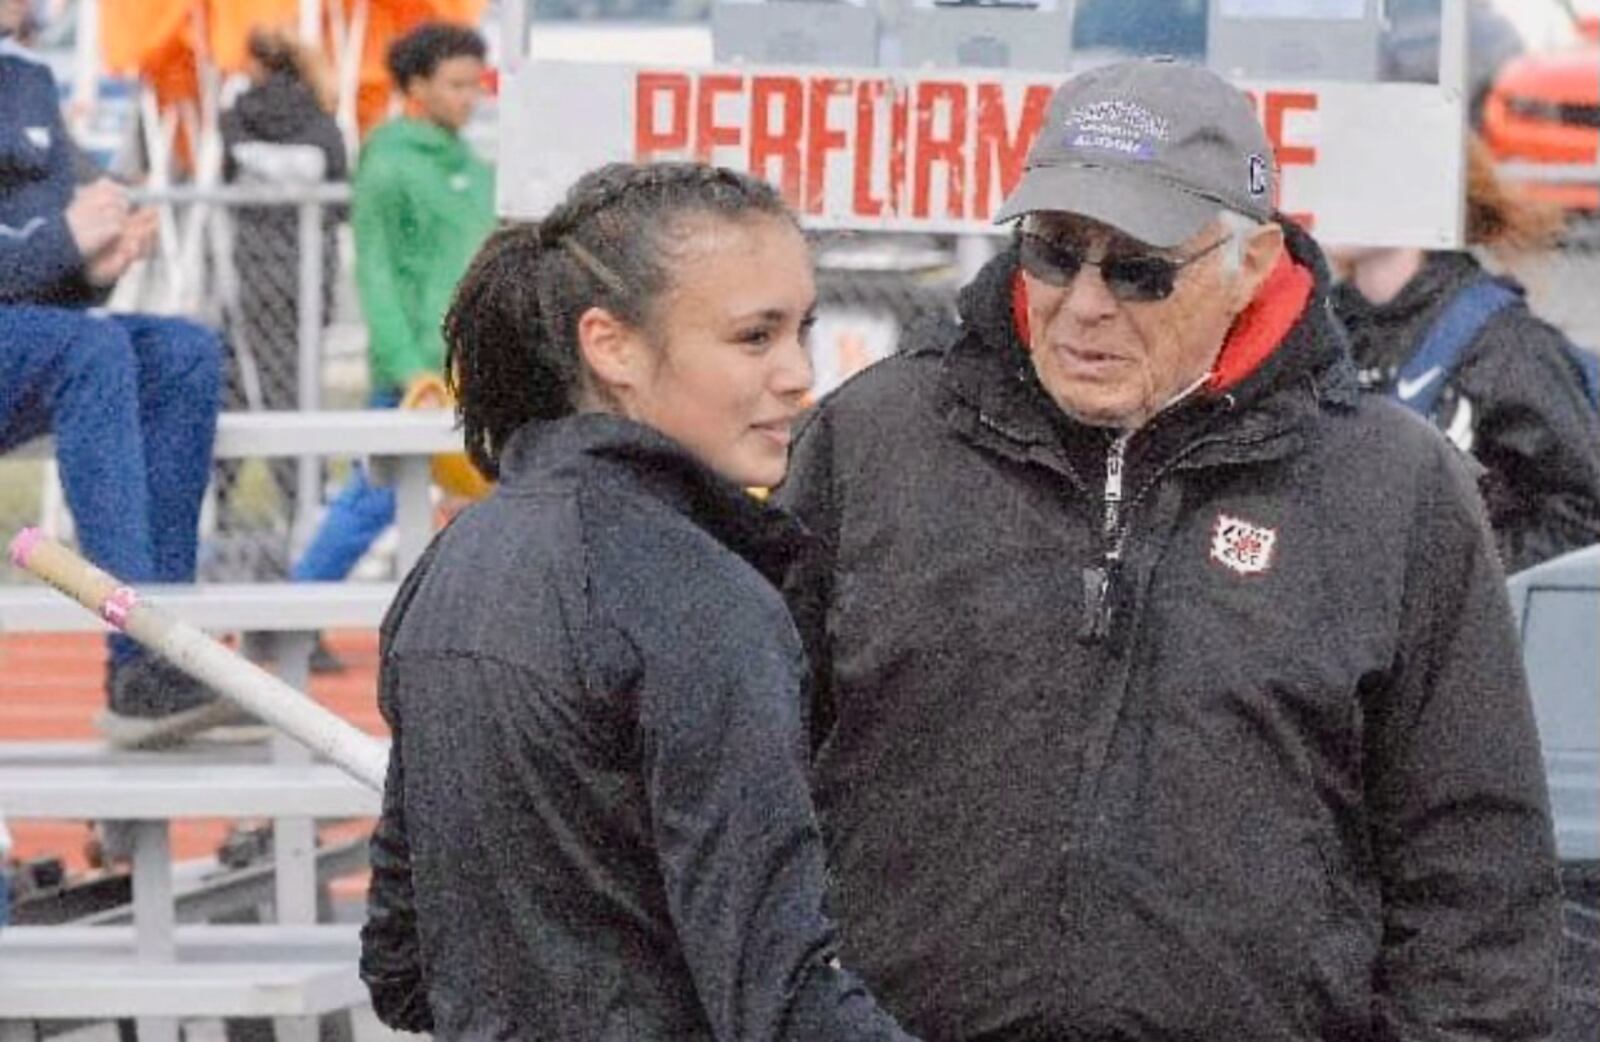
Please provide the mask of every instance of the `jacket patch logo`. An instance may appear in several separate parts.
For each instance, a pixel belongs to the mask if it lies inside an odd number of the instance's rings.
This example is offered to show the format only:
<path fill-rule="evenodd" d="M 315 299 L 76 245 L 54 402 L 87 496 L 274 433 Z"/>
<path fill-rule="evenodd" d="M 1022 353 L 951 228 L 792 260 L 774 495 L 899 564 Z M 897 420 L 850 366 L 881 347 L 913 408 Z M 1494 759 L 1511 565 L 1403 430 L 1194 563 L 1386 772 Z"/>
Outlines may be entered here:
<path fill-rule="evenodd" d="M 1275 529 L 1255 524 L 1240 518 L 1219 513 L 1212 534 L 1210 556 L 1212 560 L 1241 575 L 1255 575 L 1265 573 L 1272 566 L 1277 534 Z"/>
<path fill-rule="evenodd" d="M 51 143 L 51 129 L 46 126 L 29 126 L 24 129 L 24 134 L 28 141 L 36 148 L 42 151 L 48 151 Z"/>

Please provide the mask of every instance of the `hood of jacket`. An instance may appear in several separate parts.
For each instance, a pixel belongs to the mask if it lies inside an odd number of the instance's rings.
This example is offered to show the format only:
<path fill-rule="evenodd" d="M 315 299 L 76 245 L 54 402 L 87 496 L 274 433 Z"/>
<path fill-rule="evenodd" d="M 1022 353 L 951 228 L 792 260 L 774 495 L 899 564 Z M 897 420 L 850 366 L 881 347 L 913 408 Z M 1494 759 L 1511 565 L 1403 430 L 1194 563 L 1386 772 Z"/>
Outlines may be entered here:
<path fill-rule="evenodd" d="M 1367 300 L 1353 284 L 1345 281 L 1334 288 L 1332 295 L 1333 307 L 1348 334 L 1355 363 L 1362 370 L 1384 375 L 1398 368 L 1415 349 L 1446 304 L 1460 289 L 1484 275 L 1484 268 L 1467 252 L 1429 252 L 1419 270 L 1391 300 L 1377 305 Z M 1521 293 L 1521 287 L 1506 279 L 1505 283 Z M 1386 382 L 1379 377 L 1374 384 Z"/>
<path fill-rule="evenodd" d="M 377 160 L 405 162 L 420 161 L 427 162 L 447 171 L 459 170 L 474 162 L 476 157 L 469 144 L 459 135 L 428 120 L 399 116 L 384 123 L 372 131 L 362 148 L 362 163 Z"/>
<path fill-rule="evenodd" d="M 277 74 L 241 94 L 233 106 L 242 128 L 251 139 L 277 143 L 298 141 L 304 137 L 308 126 L 326 115 L 310 89 L 292 76 Z"/>
<path fill-rule="evenodd" d="M 605 461 L 624 469 L 653 496 L 670 505 L 777 585 L 797 554 L 809 546 L 811 537 L 793 515 L 756 497 L 712 471 L 671 438 L 650 427 L 607 413 L 583 413 L 548 421 L 531 421 L 516 431 L 508 441 L 501 465 L 501 485 L 511 492 L 543 488 L 555 472 L 571 467 L 581 457 Z"/>

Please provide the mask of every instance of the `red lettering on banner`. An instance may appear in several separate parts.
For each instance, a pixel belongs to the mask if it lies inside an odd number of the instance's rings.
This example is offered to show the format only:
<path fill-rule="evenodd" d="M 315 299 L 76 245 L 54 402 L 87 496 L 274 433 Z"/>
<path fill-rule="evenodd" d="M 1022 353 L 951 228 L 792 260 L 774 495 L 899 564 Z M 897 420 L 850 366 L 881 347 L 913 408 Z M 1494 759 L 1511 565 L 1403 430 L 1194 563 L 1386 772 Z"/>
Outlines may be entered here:
<path fill-rule="evenodd" d="M 863 217 L 876 217 L 882 214 L 884 207 L 883 200 L 873 196 L 871 184 L 875 151 L 876 108 L 885 91 L 884 81 L 863 80 L 856 87 L 856 141 L 853 169 L 852 214 Z"/>
<path fill-rule="evenodd" d="M 896 215 L 905 214 L 904 191 L 907 180 L 909 141 L 910 92 L 899 85 L 891 83 L 889 87 L 891 94 L 889 174 L 889 210 Z"/>
<path fill-rule="evenodd" d="M 1264 101 L 1252 91 L 1246 93 L 1262 122 L 1273 151 L 1279 175 L 1278 184 L 1280 197 L 1287 169 L 1296 166 L 1310 166 L 1316 164 L 1318 155 L 1315 147 L 1301 144 L 1290 144 L 1285 141 L 1285 116 L 1288 111 L 1318 111 L 1319 99 L 1315 93 L 1292 91 L 1266 91 Z M 1310 231 L 1315 225 L 1314 213 L 1296 212 L 1284 215 Z"/>
<path fill-rule="evenodd" d="M 826 199 L 825 182 L 828 152 L 843 149 L 849 140 L 841 129 L 830 127 L 828 120 L 831 98 L 838 96 L 849 96 L 852 80 L 829 77 L 819 77 L 810 80 L 806 144 L 806 167 L 805 212 L 812 214 L 824 213 Z M 862 151 L 862 142 L 857 138 L 858 151 Z M 870 143 L 865 150 L 870 154 Z"/>
<path fill-rule="evenodd" d="M 740 124 L 723 125 L 716 123 L 716 102 L 720 95 L 741 93 L 744 87 L 744 78 L 737 75 L 713 74 L 699 77 L 696 110 L 695 143 L 695 158 L 702 163 L 712 162 L 714 148 L 740 146 L 742 137 Z"/>
<path fill-rule="evenodd" d="M 1318 156 L 1314 147 L 1288 144 L 1284 141 L 1284 115 L 1289 110 L 1316 111 L 1318 107 L 1318 99 L 1315 94 L 1307 92 L 1282 92 L 1270 91 L 1266 94 L 1264 123 L 1268 138 L 1275 150 L 1280 167 L 1295 165 L 1313 165 Z"/>
<path fill-rule="evenodd" d="M 967 134 L 967 88 L 962 82 L 924 81 L 917 87 L 917 137 L 915 179 L 912 206 L 912 217 L 929 217 L 934 163 L 944 163 L 947 171 L 947 199 L 945 216 L 958 220 L 965 216 L 964 194 L 965 182 L 965 146 Z M 936 107 L 943 100 L 949 117 L 947 134 L 940 138 L 934 128 Z"/>
<path fill-rule="evenodd" d="M 758 76 L 752 82 L 749 172 L 777 184 L 790 207 L 800 206 L 801 146 L 803 125 L 802 88 L 800 81 L 792 77 Z M 782 122 L 773 130 L 772 109 L 774 101 L 781 101 L 783 113 Z M 768 162 L 775 158 L 781 162 L 782 170 L 781 178 L 770 177 L 767 170 Z"/>
<path fill-rule="evenodd" d="M 1040 130 L 1053 89 L 1045 85 L 1033 85 L 1026 90 L 1016 134 L 1009 135 L 1004 90 L 1000 84 L 987 83 L 977 86 L 977 113 L 974 219 L 988 219 L 994 209 L 991 204 L 998 166 L 999 195 L 1002 199 L 1011 192 L 1021 178 L 1028 149 Z"/>
<path fill-rule="evenodd" d="M 1020 181 L 1028 150 L 1041 131 L 1054 84 L 996 79 L 898 79 L 891 75 L 859 80 L 834 73 L 745 75 L 724 71 L 691 72 L 641 71 L 635 77 L 634 155 L 640 162 L 684 157 L 739 166 L 775 184 L 797 212 L 839 220 L 983 221 Z M 1323 100 L 1312 90 L 1271 90 L 1249 96 L 1272 146 L 1281 181 L 1293 184 L 1293 169 L 1317 165 L 1321 153 L 1316 132 L 1299 126 L 1293 113 L 1317 113 Z M 1289 213 L 1290 218 L 1312 227 L 1310 213 Z"/>
<path fill-rule="evenodd" d="M 635 89 L 635 133 L 634 154 L 637 162 L 650 162 L 658 153 L 680 150 L 687 146 L 689 138 L 689 106 L 690 84 L 688 76 L 677 73 L 642 73 L 637 77 Z M 657 126 L 657 100 L 662 94 L 670 105 L 670 114 L 665 130 Z"/>

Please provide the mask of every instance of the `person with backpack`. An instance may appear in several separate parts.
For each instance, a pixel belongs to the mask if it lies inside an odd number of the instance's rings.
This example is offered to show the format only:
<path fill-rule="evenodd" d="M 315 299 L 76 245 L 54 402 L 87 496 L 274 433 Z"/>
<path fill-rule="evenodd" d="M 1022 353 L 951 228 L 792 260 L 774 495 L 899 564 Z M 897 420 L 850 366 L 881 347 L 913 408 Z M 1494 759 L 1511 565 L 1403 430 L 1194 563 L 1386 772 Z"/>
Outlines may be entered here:
<path fill-rule="evenodd" d="M 1382 393 L 1434 423 L 1484 468 L 1479 481 L 1506 571 L 1515 572 L 1600 540 L 1600 361 L 1530 310 L 1523 287 L 1511 277 L 1491 274 L 1473 253 L 1401 248 L 1334 248 L 1328 252 L 1345 277 L 1330 296 L 1335 313 L 1347 329 L 1363 387 Z M 1469 147 L 1467 239 L 1502 259 L 1549 244 L 1560 228 L 1561 214 L 1521 197 L 1498 179 L 1486 147 L 1476 139 Z"/>

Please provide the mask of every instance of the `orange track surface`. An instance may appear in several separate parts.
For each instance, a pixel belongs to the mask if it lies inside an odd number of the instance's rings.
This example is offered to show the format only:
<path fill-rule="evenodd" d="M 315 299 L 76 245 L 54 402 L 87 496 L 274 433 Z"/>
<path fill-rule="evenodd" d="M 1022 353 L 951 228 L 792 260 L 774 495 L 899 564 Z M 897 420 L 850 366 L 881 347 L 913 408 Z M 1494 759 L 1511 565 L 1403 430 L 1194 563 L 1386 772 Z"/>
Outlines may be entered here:
<path fill-rule="evenodd" d="M 0 635 L 0 741 L 94 739 L 93 716 L 103 706 L 104 641 L 95 635 Z M 312 694 L 320 702 L 370 734 L 386 734 L 376 706 L 377 636 L 370 630 L 328 633 L 328 643 L 349 668 L 343 674 L 313 677 Z M 90 833 L 84 822 L 9 821 L 15 844 L 11 857 L 21 860 L 42 856 L 60 856 L 74 873 L 87 869 L 83 846 Z M 172 823 L 173 857 L 183 859 L 213 855 L 231 823 L 223 820 L 185 820 Z M 323 829 L 325 840 L 344 839 L 364 833 L 366 827 L 348 823 Z M 334 892 L 353 896 L 364 890 L 364 877 L 340 881 Z"/>

